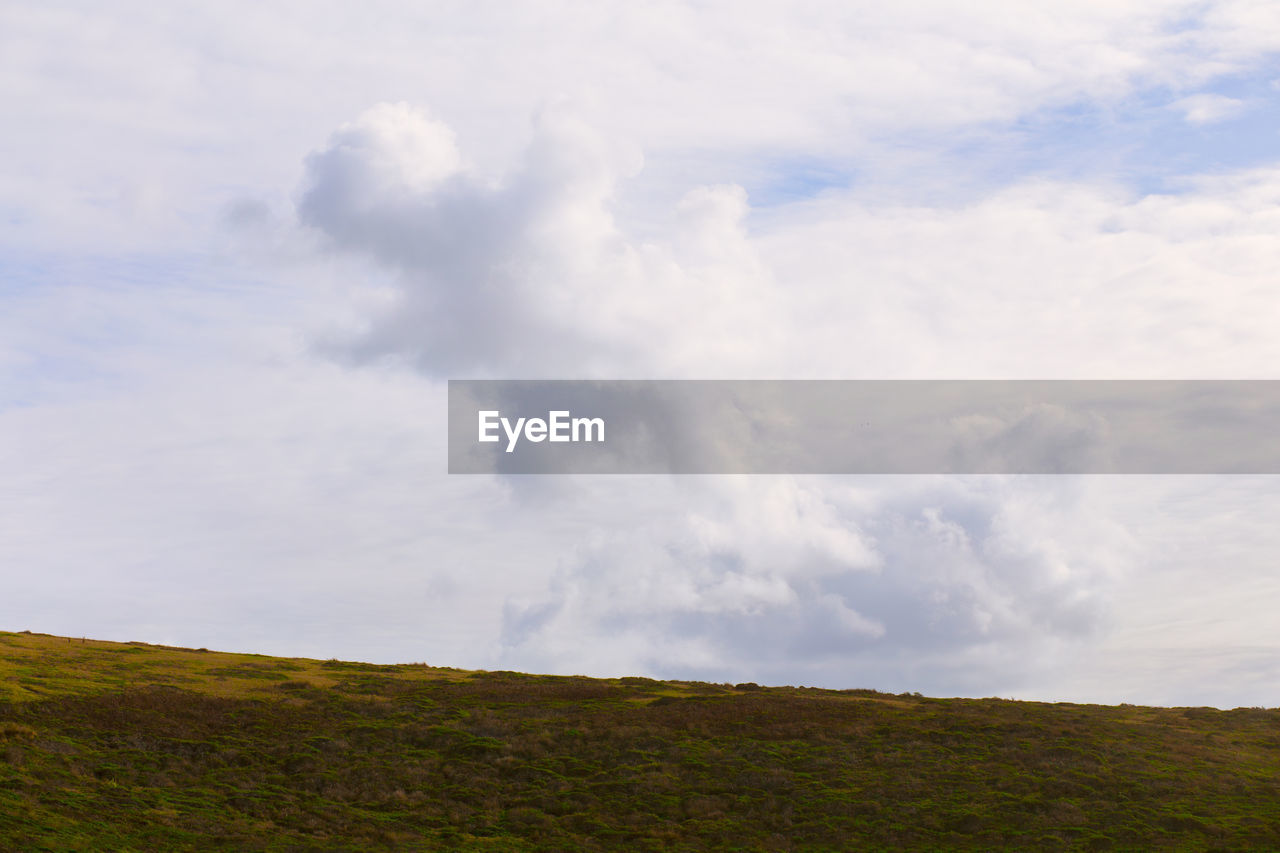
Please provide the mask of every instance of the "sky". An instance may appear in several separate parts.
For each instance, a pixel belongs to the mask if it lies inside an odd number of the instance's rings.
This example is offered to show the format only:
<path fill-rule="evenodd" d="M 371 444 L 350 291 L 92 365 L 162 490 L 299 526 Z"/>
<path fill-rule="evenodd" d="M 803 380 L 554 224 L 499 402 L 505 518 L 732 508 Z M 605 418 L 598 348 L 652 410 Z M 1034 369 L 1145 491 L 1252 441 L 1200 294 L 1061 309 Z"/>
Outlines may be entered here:
<path fill-rule="evenodd" d="M 335 2 L 6 2 L 0 15 L 0 628 L 297 656 L 610 676 L 631 675 L 1061 701 L 1230 706 L 1280 706 L 1280 483 L 1276 476 L 451 476 L 446 473 L 447 379 L 1280 379 L 1280 7 L 1268 2 L 892 3 Z"/>

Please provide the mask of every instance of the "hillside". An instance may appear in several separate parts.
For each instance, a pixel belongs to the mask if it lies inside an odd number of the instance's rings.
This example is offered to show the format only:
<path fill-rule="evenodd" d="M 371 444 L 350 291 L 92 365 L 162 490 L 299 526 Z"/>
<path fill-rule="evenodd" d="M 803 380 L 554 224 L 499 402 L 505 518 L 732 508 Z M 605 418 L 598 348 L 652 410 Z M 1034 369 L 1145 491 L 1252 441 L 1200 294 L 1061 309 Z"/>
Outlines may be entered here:
<path fill-rule="evenodd" d="M 0 633 L 0 850 L 51 850 L 702 849 L 1280 849 L 1280 714 L 1278 710 L 1120 707 L 898 696 L 872 692 L 552 676 L 292 659 L 24 634 Z"/>

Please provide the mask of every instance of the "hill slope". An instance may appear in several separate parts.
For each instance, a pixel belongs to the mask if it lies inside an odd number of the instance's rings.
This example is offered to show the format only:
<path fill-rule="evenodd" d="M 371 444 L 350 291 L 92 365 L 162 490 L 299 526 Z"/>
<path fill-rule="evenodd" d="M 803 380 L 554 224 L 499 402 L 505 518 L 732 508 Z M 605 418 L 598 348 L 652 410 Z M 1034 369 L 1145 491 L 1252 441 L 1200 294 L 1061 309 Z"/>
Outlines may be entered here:
<path fill-rule="evenodd" d="M 630 678 L 611 680 L 276 658 L 0 632 L 0 849 L 37 850 L 651 849 L 656 850 L 905 848 L 1280 849 L 1280 711 L 1143 708 L 895 696 L 864 691 L 739 687 Z"/>

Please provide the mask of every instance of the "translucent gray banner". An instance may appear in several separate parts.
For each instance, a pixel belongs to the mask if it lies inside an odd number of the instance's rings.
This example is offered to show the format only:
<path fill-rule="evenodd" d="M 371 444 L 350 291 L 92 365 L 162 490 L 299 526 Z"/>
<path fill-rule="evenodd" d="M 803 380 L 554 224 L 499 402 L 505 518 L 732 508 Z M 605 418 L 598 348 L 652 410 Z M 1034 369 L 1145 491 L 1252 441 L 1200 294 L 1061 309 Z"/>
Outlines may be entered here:
<path fill-rule="evenodd" d="M 459 474 L 857 474 L 1280 473 L 1280 381 L 1132 380 L 923 380 L 919 381 L 719 380 L 450 380 L 449 385 L 449 472 Z"/>

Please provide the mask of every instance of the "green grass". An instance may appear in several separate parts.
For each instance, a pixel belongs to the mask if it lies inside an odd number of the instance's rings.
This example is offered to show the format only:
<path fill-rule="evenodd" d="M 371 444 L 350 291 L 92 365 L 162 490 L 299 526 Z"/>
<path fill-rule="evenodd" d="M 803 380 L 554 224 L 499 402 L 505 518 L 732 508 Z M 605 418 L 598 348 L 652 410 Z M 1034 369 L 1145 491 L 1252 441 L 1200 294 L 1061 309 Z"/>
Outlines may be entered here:
<path fill-rule="evenodd" d="M 1280 849 L 1280 711 L 1145 708 L 895 696 L 873 692 L 716 685 L 631 678 L 609 680 L 276 658 L 0 632 L 0 850 L 720 850 L 987 849 L 1182 850 Z"/>

